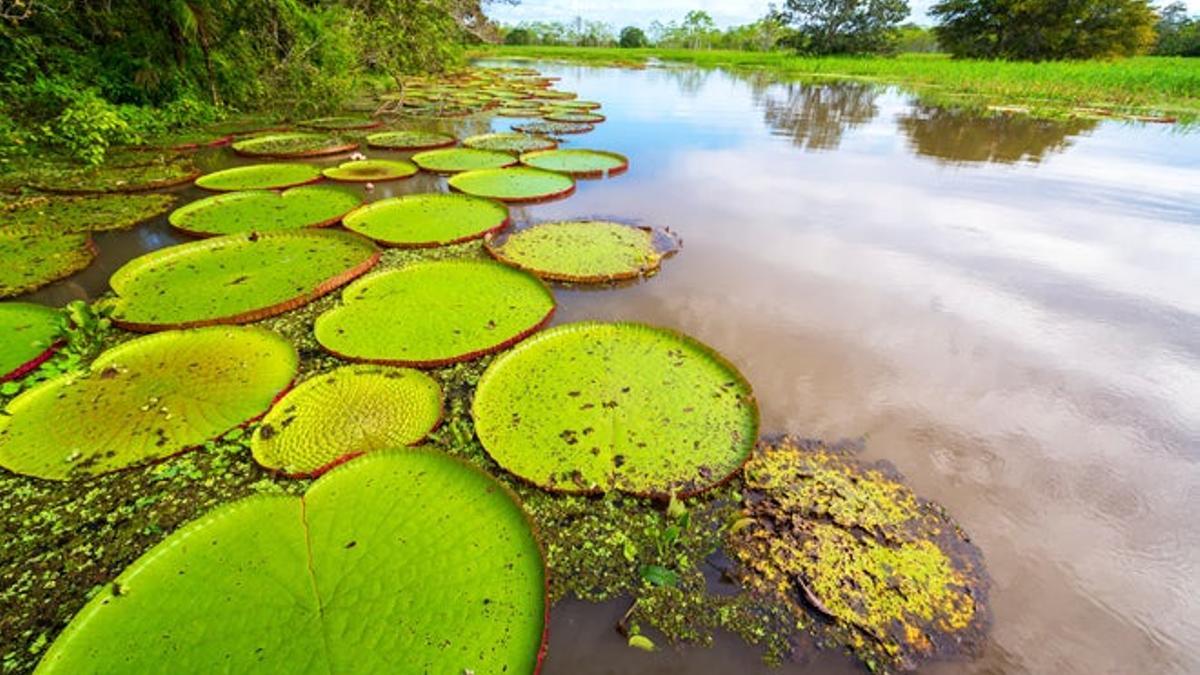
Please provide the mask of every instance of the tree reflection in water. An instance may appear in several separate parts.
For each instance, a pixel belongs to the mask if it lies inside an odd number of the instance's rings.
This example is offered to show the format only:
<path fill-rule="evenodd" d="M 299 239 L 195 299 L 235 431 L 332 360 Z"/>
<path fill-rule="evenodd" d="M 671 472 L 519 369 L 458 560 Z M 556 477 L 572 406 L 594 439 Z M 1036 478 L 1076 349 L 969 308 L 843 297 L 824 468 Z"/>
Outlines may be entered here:
<path fill-rule="evenodd" d="M 1051 153 L 1061 152 L 1070 146 L 1072 137 L 1090 132 L 1099 123 L 1094 120 L 1046 120 L 1018 114 L 984 114 L 972 110 L 915 104 L 911 111 L 899 117 L 898 124 L 908 139 L 909 147 L 920 156 L 931 157 L 944 164 L 961 164 L 985 162 L 1009 164 L 1020 162 L 1039 163 Z"/>
<path fill-rule="evenodd" d="M 832 150 L 838 147 L 847 131 L 871 122 L 879 113 L 876 102 L 881 90 L 876 85 L 859 82 L 831 82 L 827 83 L 788 83 L 776 88 L 766 89 L 758 96 L 766 121 L 776 135 L 789 137 L 796 146 L 809 150 Z"/>

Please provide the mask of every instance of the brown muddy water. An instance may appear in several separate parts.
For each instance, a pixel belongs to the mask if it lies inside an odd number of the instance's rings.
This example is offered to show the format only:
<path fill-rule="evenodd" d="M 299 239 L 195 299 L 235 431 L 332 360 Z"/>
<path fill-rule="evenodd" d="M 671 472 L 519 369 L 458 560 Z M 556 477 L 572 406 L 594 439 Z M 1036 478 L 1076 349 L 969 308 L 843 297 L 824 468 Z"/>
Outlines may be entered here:
<path fill-rule="evenodd" d="M 649 282 L 617 290 L 560 292 L 559 322 L 587 319 L 639 320 L 683 330 L 723 352 L 747 374 L 763 407 L 763 430 L 830 439 L 866 436 L 868 459 L 890 459 L 922 495 L 943 503 L 982 548 L 992 575 L 993 636 L 979 660 L 925 666 L 927 673 L 1200 673 L 1200 405 L 1200 134 L 1169 126 L 989 117 L 926 106 L 898 90 L 854 83 L 778 84 L 759 78 L 688 69 L 621 70 L 538 64 L 545 73 L 562 77 L 561 88 L 604 103 L 609 121 L 567 145 L 618 151 L 631 157 L 631 171 L 615 179 L 583 182 L 571 199 L 513 210 L 517 222 L 599 216 L 670 228 L 684 238 L 684 250 Z M 850 659 L 828 652 L 771 672 L 738 639 L 719 635 L 714 649 L 629 650 L 612 627 L 627 605 L 566 601 L 554 609 L 547 672 L 552 674 L 653 673 L 864 672 Z M 55 304 L 104 292 L 108 276 L 132 256 L 182 240 L 160 221 L 130 232 L 98 235 L 102 258 L 88 270 L 33 297 Z M 445 188 L 443 180 L 426 175 L 375 189 L 372 198 Z M 201 154 L 208 169 L 235 163 L 226 150 Z M 485 119 L 450 124 L 462 134 L 487 129 Z"/>

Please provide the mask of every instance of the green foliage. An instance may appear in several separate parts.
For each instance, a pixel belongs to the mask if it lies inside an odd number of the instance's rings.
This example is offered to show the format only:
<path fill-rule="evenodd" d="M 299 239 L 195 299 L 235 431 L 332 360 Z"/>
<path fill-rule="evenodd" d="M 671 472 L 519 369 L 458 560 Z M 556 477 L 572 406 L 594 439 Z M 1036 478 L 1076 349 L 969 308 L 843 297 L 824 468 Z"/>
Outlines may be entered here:
<path fill-rule="evenodd" d="M 649 46 L 649 41 L 643 30 L 635 26 L 627 26 L 621 30 L 619 38 L 619 46 L 623 48 L 641 48 Z"/>
<path fill-rule="evenodd" d="M 1182 2 L 1174 2 L 1159 11 L 1159 19 L 1156 25 L 1156 40 L 1154 51 L 1155 55 L 1172 56 L 1200 57 L 1200 16 L 1188 17 L 1187 12 L 1187 5 Z"/>
<path fill-rule="evenodd" d="M 528 28 L 518 27 L 507 31 L 503 42 L 508 45 L 526 45 L 533 44 L 534 36 Z"/>
<path fill-rule="evenodd" d="M 886 53 L 894 50 L 899 25 L 910 13 L 907 0 L 787 0 L 779 15 L 781 20 L 795 28 L 796 32 L 792 39 L 793 45 L 801 52 L 817 54 L 849 54 Z"/>

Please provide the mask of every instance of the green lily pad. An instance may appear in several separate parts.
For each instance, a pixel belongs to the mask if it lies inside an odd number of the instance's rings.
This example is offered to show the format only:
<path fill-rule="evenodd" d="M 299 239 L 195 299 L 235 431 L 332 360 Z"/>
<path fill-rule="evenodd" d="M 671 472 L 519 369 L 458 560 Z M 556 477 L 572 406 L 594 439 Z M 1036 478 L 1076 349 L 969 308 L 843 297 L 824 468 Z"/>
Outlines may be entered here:
<path fill-rule="evenodd" d="M 0 206 L 0 232 L 9 231 L 27 233 L 72 233 L 124 229 L 153 218 L 169 210 L 177 198 L 169 194 L 105 195 L 70 197 L 55 197 L 39 196 L 22 198 Z"/>
<path fill-rule="evenodd" d="M 544 119 L 553 122 L 580 123 L 594 124 L 604 122 L 607 118 L 603 115 L 595 113 L 560 109 L 546 113 Z"/>
<path fill-rule="evenodd" d="M 361 117 L 347 116 L 334 116 L 303 121 L 298 123 L 302 127 L 325 130 L 356 130 L 376 128 L 383 125 L 379 121 Z"/>
<path fill-rule="evenodd" d="M 495 109 L 493 113 L 496 117 L 513 118 L 539 118 L 543 115 L 539 107 L 526 107 L 504 106 Z"/>
<path fill-rule="evenodd" d="M 574 192 L 576 187 L 574 179 L 564 174 L 525 167 L 471 171 L 452 176 L 448 182 L 451 188 L 467 194 L 516 203 L 546 201 L 569 195 Z"/>
<path fill-rule="evenodd" d="M 371 134 L 366 137 L 367 145 L 372 148 L 391 150 L 419 150 L 452 146 L 458 142 L 453 136 L 439 133 L 422 131 L 390 131 Z"/>
<path fill-rule="evenodd" d="M 292 476 L 317 476 L 335 465 L 362 454 L 383 449 L 415 445 L 421 441 L 440 423 L 442 415 L 442 391 L 437 381 L 418 370 L 369 365 L 344 367 L 311 378 L 287 394 L 264 419 L 251 440 L 252 455 L 261 466 Z"/>
<path fill-rule="evenodd" d="M 547 90 L 539 93 L 538 98 L 558 101 L 560 100 L 564 101 L 568 100 L 577 99 L 578 93 L 553 90 Z"/>
<path fill-rule="evenodd" d="M 89 601 L 50 648 L 36 671 L 43 675 L 89 673 L 476 673 L 536 673 L 543 651 L 546 617 L 545 569 L 539 543 L 514 495 L 482 471 L 436 451 L 401 449 L 373 453 L 326 474 L 301 497 L 279 494 L 257 495 L 221 507 L 183 527 L 137 560 Z"/>
<path fill-rule="evenodd" d="M 588 111 L 600 109 L 603 105 L 599 102 L 579 100 L 552 100 L 549 105 L 553 108 L 557 109 L 578 110 Z"/>
<path fill-rule="evenodd" d="M 381 200 L 363 207 L 345 218 L 344 226 L 387 246 L 410 248 L 421 248 L 461 243 L 503 230 L 510 222 L 508 209 L 501 203 L 468 195 L 435 193 L 431 194 L 417 194 Z"/>
<path fill-rule="evenodd" d="M 79 170 L 46 172 L 31 181 L 31 186 L 43 191 L 66 194 L 128 193 L 149 191 L 182 185 L 190 182 L 201 174 L 189 161 L 173 162 L 151 162 L 126 166 L 106 166 Z"/>
<path fill-rule="evenodd" d="M 454 148 L 423 152 L 413 156 L 411 160 L 424 170 L 439 173 L 453 173 L 476 170 L 508 167 L 517 164 L 517 159 L 508 153 L 466 148 Z"/>
<path fill-rule="evenodd" d="M 241 166 L 219 171 L 202 176 L 195 181 L 197 187 L 214 191 L 233 191 L 263 189 L 280 189 L 313 183 L 321 180 L 321 170 L 314 165 L 293 163 L 275 163 Z"/>
<path fill-rule="evenodd" d="M 490 254 L 502 262 L 528 271 L 546 280 L 586 283 L 604 282 L 648 276 L 657 271 L 663 258 L 675 252 L 674 242 L 665 233 L 657 236 L 653 230 L 604 221 L 566 221 L 541 223 L 514 232 L 498 240 L 487 240 L 485 244 Z"/>
<path fill-rule="evenodd" d="M 530 134 L 555 136 L 587 133 L 594 130 L 594 125 L 584 123 L 552 122 L 542 120 L 511 125 L 514 131 Z"/>
<path fill-rule="evenodd" d="M 113 322 L 127 329 L 142 331 L 255 321 L 299 307 L 343 285 L 370 269 L 379 260 L 379 251 L 370 241 L 353 234 L 339 231 L 307 229 L 231 235 L 178 245 L 155 251 L 130 261 L 113 275 L 109 283 L 118 296 L 113 307 Z"/>
<path fill-rule="evenodd" d="M 29 292 L 71 275 L 87 267 L 97 255 L 97 250 L 89 233 L 40 233 L 32 234 L 0 232 L 0 297 L 11 297 Z"/>
<path fill-rule="evenodd" d="M 320 227 L 334 224 L 363 203 L 362 197 L 352 191 L 335 186 L 318 186 L 294 187 L 281 193 L 267 190 L 253 190 L 219 194 L 187 204 L 171 214 L 169 220 L 173 227 L 196 236 L 206 236 Z"/>
<path fill-rule="evenodd" d="M 236 153 L 250 157 L 273 158 L 289 158 L 314 157 L 348 153 L 357 149 L 359 144 L 342 139 L 321 134 L 302 132 L 288 132 L 262 135 L 234 142 L 232 146 Z"/>
<path fill-rule="evenodd" d="M 343 305 L 320 316 L 315 323 L 315 337 L 326 350 L 347 360 L 426 367 L 432 367 L 467 360 L 503 349 L 533 333 L 548 321 L 555 307 L 553 294 L 534 276 L 494 262 L 473 260 L 416 263 L 401 269 L 371 276 L 349 286 L 343 294 Z"/>
<path fill-rule="evenodd" d="M 758 410 L 749 385 L 732 365 L 701 343 L 673 332 L 639 324 L 576 323 L 557 327 L 529 339 L 495 360 L 480 380 L 473 404 L 476 432 L 485 449 L 503 468 L 543 488 L 571 493 L 591 493 L 615 490 L 659 497 L 695 494 L 725 481 L 739 469 L 750 453 L 758 432 Z"/>
<path fill-rule="evenodd" d="M 294 378 L 299 360 L 294 348 L 280 336 L 262 329 L 217 327 L 190 331 L 170 331 L 134 340 L 102 353 L 85 374 L 58 376 L 12 399 L 0 421 L 0 466 L 17 473 L 53 480 L 64 480 L 77 475 L 95 475 L 166 457 L 200 444 L 262 413 Z"/>
<path fill-rule="evenodd" d="M 491 133 L 467 138 L 462 142 L 465 147 L 517 154 L 542 150 L 549 150 L 557 147 L 557 142 L 546 137 L 520 133 Z"/>
<path fill-rule="evenodd" d="M 521 163 L 531 167 L 559 172 L 582 178 L 612 176 L 625 172 L 628 168 L 628 157 L 612 152 L 582 149 L 561 149 L 555 150 L 532 152 L 521 155 Z"/>
<path fill-rule="evenodd" d="M 359 160 L 345 163 L 338 166 L 325 169 L 322 175 L 332 180 L 346 182 L 380 182 L 396 180 L 410 177 L 419 172 L 418 167 L 407 161 L 389 160 Z"/>
<path fill-rule="evenodd" d="M 30 303 L 6 302 L 0 304 L 0 382 L 19 378 L 36 368 L 52 355 L 61 337 L 61 313 L 53 308 Z"/>

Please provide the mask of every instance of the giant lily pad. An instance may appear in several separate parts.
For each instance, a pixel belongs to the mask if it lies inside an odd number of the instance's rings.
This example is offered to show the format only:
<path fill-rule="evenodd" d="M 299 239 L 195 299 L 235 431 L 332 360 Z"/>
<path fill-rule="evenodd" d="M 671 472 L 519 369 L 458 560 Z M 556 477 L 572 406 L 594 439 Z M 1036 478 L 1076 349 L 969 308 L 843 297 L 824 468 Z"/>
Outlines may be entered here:
<path fill-rule="evenodd" d="M 348 287 L 343 295 L 343 305 L 320 316 L 315 323 L 315 337 L 326 350 L 348 360 L 429 367 L 471 359 L 510 346 L 542 327 L 549 319 L 555 307 L 553 295 L 536 277 L 494 262 L 468 260 L 417 263 L 401 269 L 368 277 Z"/>
<path fill-rule="evenodd" d="M 32 181 L 32 186 L 42 191 L 66 194 L 130 193 L 161 189 L 189 183 L 201 173 L 189 161 L 152 162 L 125 166 L 107 166 L 69 171 L 48 172 Z"/>
<path fill-rule="evenodd" d="M 41 305 L 29 303 L 6 302 L 0 304 L 0 382 L 21 377 L 36 368 L 53 354 L 61 334 L 61 316 L 57 310 Z"/>
<path fill-rule="evenodd" d="M 0 233 L 0 298 L 21 295 L 71 275 L 87 267 L 97 255 L 97 250 L 88 233 L 47 233 L 27 234 L 15 233 Z"/>
<path fill-rule="evenodd" d="M 471 171 L 451 177 L 448 181 L 451 188 L 467 194 L 514 203 L 546 201 L 569 195 L 575 191 L 575 181 L 569 176 L 560 173 L 525 167 Z"/>
<path fill-rule="evenodd" d="M 331 167 L 324 170 L 322 175 L 332 180 L 346 182 L 379 182 L 397 180 L 414 176 L 418 171 L 418 167 L 409 162 L 394 160 L 360 160 L 344 163 L 336 167 Z"/>
<path fill-rule="evenodd" d="M 278 335 L 262 329 L 218 327 L 189 331 L 173 331 L 136 339 L 101 354 L 84 375 L 63 375 L 29 390 L 14 399 L 0 418 L 0 464 L 13 472 L 61 481 L 77 475 L 95 475 L 165 457 L 202 443 L 262 413 L 295 376 L 298 360 L 295 349 Z"/>
<path fill-rule="evenodd" d="M 458 141 L 452 136 L 435 132 L 415 131 L 390 131 L 371 134 L 366 137 L 368 146 L 372 148 L 391 150 L 420 150 L 452 146 Z"/>
<path fill-rule="evenodd" d="M 289 132 L 262 135 L 234 142 L 232 147 L 237 154 L 251 157 L 272 158 L 288 158 L 315 157 L 348 153 L 358 148 L 358 144 L 342 139 L 321 134 L 301 132 Z"/>
<path fill-rule="evenodd" d="M 546 613 L 545 570 L 540 547 L 515 497 L 486 473 L 441 453 L 421 450 L 389 450 L 359 459 L 323 476 L 301 497 L 279 494 L 253 496 L 218 509 L 185 526 L 140 558 L 92 598 L 49 649 L 36 672 L 43 674 L 171 672 L 180 674 L 235 673 L 532 673 L 538 671 L 544 642 Z"/>
<path fill-rule="evenodd" d="M 610 176 L 622 173 L 628 169 L 628 160 L 625 156 L 612 152 L 582 149 L 563 149 L 525 153 L 521 157 L 521 163 L 531 167 L 554 171 L 584 178 Z"/>
<path fill-rule="evenodd" d="M 580 134 L 589 132 L 595 129 L 594 125 L 583 123 L 551 122 L 543 120 L 516 124 L 512 125 L 512 129 L 522 133 L 554 136 L 559 135 Z"/>
<path fill-rule="evenodd" d="M 600 114 L 580 111 L 557 109 L 546 114 L 544 119 L 551 122 L 577 123 L 596 124 L 606 121 L 606 116 Z"/>
<path fill-rule="evenodd" d="M 576 323 L 557 327 L 531 338 L 495 360 L 480 380 L 473 404 L 476 432 L 485 449 L 503 468 L 546 489 L 577 493 L 605 492 L 614 489 L 637 494 L 659 496 L 694 494 L 723 482 L 741 467 L 756 440 L 759 414 L 749 385 L 732 365 L 700 343 L 676 333 L 639 324 Z"/>
<path fill-rule="evenodd" d="M 546 280 L 592 283 L 635 278 L 652 274 L 658 269 L 662 259 L 676 251 L 676 242 L 664 233 L 657 233 L 650 229 L 603 221 L 569 221 L 542 223 L 514 232 L 498 241 L 485 241 L 490 254 L 498 260 L 533 273 Z"/>
<path fill-rule="evenodd" d="M 24 198 L 0 205 L 0 231 L 31 233 L 37 232 L 52 233 L 101 231 L 127 228 L 166 212 L 175 201 L 175 196 L 168 194 L 145 194 L 103 195 L 68 197 L 37 196 Z"/>
<path fill-rule="evenodd" d="M 327 226 L 337 223 L 347 214 L 362 204 L 362 198 L 354 192 L 334 186 L 301 186 L 279 193 L 267 190 L 242 191 L 216 195 L 190 203 L 172 213 L 169 218 L 171 225 L 180 230 L 198 236 L 206 236 Z"/>
<path fill-rule="evenodd" d="M 510 222 L 508 209 L 503 204 L 490 200 L 458 194 L 435 193 L 431 194 L 417 194 L 383 200 L 367 205 L 346 217 L 344 224 L 347 229 L 357 232 L 387 246 L 410 248 L 421 248 L 462 243 L 502 230 Z"/>
<path fill-rule="evenodd" d="M 379 121 L 360 117 L 348 116 L 335 116 L 308 120 L 298 123 L 303 127 L 325 130 L 356 130 L 376 128 L 383 125 Z"/>
<path fill-rule="evenodd" d="M 519 133 L 491 133 L 467 138 L 462 142 L 466 147 L 517 154 L 542 150 L 549 150 L 557 147 L 557 142 L 544 136 Z"/>
<path fill-rule="evenodd" d="M 441 173 L 453 173 L 476 170 L 508 167 L 517 164 L 517 159 L 508 153 L 466 148 L 455 148 L 424 152 L 414 155 L 411 160 L 426 171 Z"/>
<path fill-rule="evenodd" d="M 145 331 L 254 321 L 299 307 L 343 285 L 371 268 L 379 260 L 379 251 L 370 241 L 346 232 L 323 230 L 285 230 L 276 232 L 230 235 L 169 247 L 141 256 L 126 264 L 111 277 L 110 284 L 117 295 L 112 320 L 126 329 Z"/>
<path fill-rule="evenodd" d="M 288 163 L 276 163 L 272 164 L 258 164 L 231 168 L 205 175 L 196 180 L 195 184 L 204 189 L 215 191 L 233 191 L 263 189 L 280 189 L 317 182 L 321 179 L 321 169 L 308 164 Z"/>
<path fill-rule="evenodd" d="M 438 382 L 424 373 L 410 369 L 360 365 L 343 367 L 308 380 L 285 396 L 264 419 L 251 441 L 251 448 L 256 461 L 264 467 L 293 476 L 317 475 L 337 464 L 367 452 L 418 444 L 440 423 L 442 412 L 442 393 Z"/>

